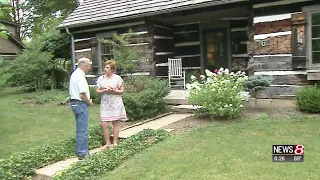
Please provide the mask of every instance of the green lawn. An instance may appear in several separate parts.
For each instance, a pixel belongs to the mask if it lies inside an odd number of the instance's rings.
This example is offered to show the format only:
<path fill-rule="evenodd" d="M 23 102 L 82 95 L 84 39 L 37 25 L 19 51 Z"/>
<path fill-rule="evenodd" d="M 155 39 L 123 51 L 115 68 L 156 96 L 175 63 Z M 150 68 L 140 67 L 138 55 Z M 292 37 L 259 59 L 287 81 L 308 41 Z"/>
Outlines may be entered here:
<path fill-rule="evenodd" d="M 214 125 L 196 130 L 188 133 L 173 137 L 146 150 L 138 154 L 114 170 L 105 174 L 100 178 L 105 180 L 116 179 L 160 179 L 164 180 L 179 179 L 261 179 L 318 179 L 320 176 L 320 146 L 319 142 L 320 132 L 320 121 L 319 117 L 302 116 L 293 116 L 290 118 L 269 118 L 265 115 L 258 118 L 248 119 L 236 122 L 224 123 L 214 123 Z M 305 162 L 299 163 L 276 163 L 272 162 L 272 144 L 301 144 L 305 145 Z"/>
<path fill-rule="evenodd" d="M 43 93 L 28 93 L 20 94 L 14 93 L 13 89 L 0 90 L 0 108 L 1 112 L 0 119 L 0 158 L 6 158 L 15 152 L 24 151 L 37 145 L 47 144 L 54 141 L 65 138 L 70 135 L 75 135 L 75 119 L 69 105 L 57 105 L 61 100 L 61 98 L 51 104 L 37 105 L 27 102 L 37 100 L 46 99 L 47 96 L 53 96 L 54 98 L 55 93 L 45 93 L 48 94 L 37 98 L 38 95 Z M 95 106 L 90 109 L 89 121 L 89 125 L 95 125 L 99 123 L 98 106 Z M 26 104 L 17 103 L 19 100 L 26 101 Z M 67 97 L 65 96 L 57 95 L 59 97 Z M 67 95 L 67 91 L 62 93 Z"/>

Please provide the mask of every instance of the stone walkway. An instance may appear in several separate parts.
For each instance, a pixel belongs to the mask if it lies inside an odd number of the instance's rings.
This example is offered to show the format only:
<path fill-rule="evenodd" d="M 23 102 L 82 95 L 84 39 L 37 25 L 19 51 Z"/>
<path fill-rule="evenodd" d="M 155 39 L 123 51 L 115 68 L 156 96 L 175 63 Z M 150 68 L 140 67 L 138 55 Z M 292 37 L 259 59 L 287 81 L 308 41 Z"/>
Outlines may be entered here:
<path fill-rule="evenodd" d="M 145 129 L 160 129 L 170 124 L 192 116 L 194 115 L 192 114 L 184 113 L 186 114 L 170 114 L 166 116 L 161 117 L 152 121 L 147 122 L 142 124 L 140 122 L 138 126 L 134 126 L 130 128 L 124 128 L 124 130 L 120 131 L 119 136 L 119 138 L 127 138 Z M 72 158 L 66 160 L 55 163 L 56 164 L 49 165 L 40 169 L 36 170 L 36 176 L 32 179 L 37 180 L 48 180 L 52 178 L 57 172 L 68 168 L 69 166 L 78 161 L 80 161 L 76 158 Z M 98 152 L 102 150 L 101 148 L 96 148 L 89 151 L 91 155 Z M 169 129 L 167 129 L 167 131 L 172 131 Z"/>
<path fill-rule="evenodd" d="M 171 115 L 163 117 L 160 118 L 135 127 L 122 131 L 119 134 L 119 138 L 127 138 L 135 134 L 136 134 L 144 129 L 159 129 L 165 126 L 170 124 L 181 120 L 191 116 L 193 114 L 171 114 Z"/>

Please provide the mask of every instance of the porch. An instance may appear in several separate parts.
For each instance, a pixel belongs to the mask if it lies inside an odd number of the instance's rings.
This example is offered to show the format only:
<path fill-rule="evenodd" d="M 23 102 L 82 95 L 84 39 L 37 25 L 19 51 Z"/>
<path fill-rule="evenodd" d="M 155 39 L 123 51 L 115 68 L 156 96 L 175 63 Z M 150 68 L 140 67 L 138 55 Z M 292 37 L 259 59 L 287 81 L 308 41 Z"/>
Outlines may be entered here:
<path fill-rule="evenodd" d="M 187 75 L 198 73 L 204 73 L 205 69 L 213 70 L 221 67 L 236 71 L 241 70 L 246 72 L 248 59 L 247 46 L 248 37 L 247 33 L 248 27 L 248 23 L 250 24 L 249 10 L 246 8 L 246 3 L 235 3 L 231 6 L 216 6 L 190 11 L 184 11 L 176 13 L 154 16 L 149 20 L 156 22 L 152 30 L 154 37 L 154 55 L 153 60 L 155 64 L 156 77 L 168 77 L 168 58 L 181 58 L 182 62 L 182 69 L 185 70 Z"/>
<path fill-rule="evenodd" d="M 246 1 L 240 1 L 231 4 L 227 3 L 218 3 L 211 6 L 184 10 L 145 17 L 142 21 L 127 23 L 129 22 L 114 23 L 105 28 L 97 26 L 94 31 L 89 33 L 89 30 L 74 29 L 75 59 L 83 57 L 91 57 L 93 64 L 93 68 L 89 77 L 91 79 L 103 73 L 103 62 L 108 59 L 112 58 L 111 49 L 107 49 L 103 44 L 98 41 L 99 38 L 112 38 L 113 33 L 124 34 L 130 29 L 137 35 L 132 38 L 132 46 L 140 46 L 145 48 L 145 53 L 152 55 L 148 62 L 142 62 L 140 66 L 134 74 L 141 75 L 149 75 L 164 78 L 168 78 L 168 58 L 182 58 L 182 69 L 186 71 L 187 75 L 198 73 L 204 73 L 205 69 L 213 70 L 221 67 L 236 71 L 239 70 L 246 71 L 248 58 L 247 47 L 247 42 L 248 38 L 247 33 L 248 25 L 251 21 L 250 14 Z"/>

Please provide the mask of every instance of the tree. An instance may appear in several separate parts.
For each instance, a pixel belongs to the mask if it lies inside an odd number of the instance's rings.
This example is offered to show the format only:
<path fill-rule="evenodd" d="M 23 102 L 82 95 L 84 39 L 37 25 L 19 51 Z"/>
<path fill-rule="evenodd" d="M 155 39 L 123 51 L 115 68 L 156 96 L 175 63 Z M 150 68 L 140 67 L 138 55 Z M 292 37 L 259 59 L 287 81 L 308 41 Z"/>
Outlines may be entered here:
<path fill-rule="evenodd" d="M 79 0 L 29 0 L 29 6 L 32 7 L 32 12 L 33 16 L 30 23 L 32 26 L 31 30 L 33 35 L 36 34 L 41 34 L 44 27 L 48 26 L 52 21 L 57 19 L 62 20 L 70 14 L 79 4 Z"/>
<path fill-rule="evenodd" d="M 9 1 L 11 5 L 11 9 L 10 14 L 12 21 L 19 25 L 17 30 L 19 35 L 19 36 L 22 40 L 26 39 L 26 38 L 30 32 L 30 28 L 31 28 L 29 23 L 27 23 L 30 18 L 32 17 L 31 8 L 32 7 L 28 6 L 29 1 L 27 0 L 9 0 Z"/>
<path fill-rule="evenodd" d="M 79 2 L 78 0 L 8 0 L 9 6 L 4 7 L 0 3 L 0 14 L 3 14 L 3 17 L 7 20 L 14 22 L 18 24 L 18 33 L 23 41 L 28 37 L 32 37 L 34 33 L 35 34 L 41 34 L 43 29 L 49 24 L 50 24 L 52 20 L 59 19 L 64 19 L 68 15 L 78 6 Z M 6 1 L 2 0 L 0 1 Z"/>
<path fill-rule="evenodd" d="M 6 20 L 8 17 L 7 18 L 6 13 L 5 8 L 6 10 L 9 6 L 8 2 L 5 0 L 0 0 L 0 19 L 2 19 Z M 7 31 L 5 27 L 1 22 L 0 24 L 0 38 L 4 38 L 7 39 L 8 37 Z"/>
<path fill-rule="evenodd" d="M 4 38 L 7 39 L 8 37 L 7 31 L 4 25 L 0 23 L 0 38 Z"/>
<path fill-rule="evenodd" d="M 43 29 L 43 34 L 34 36 L 31 42 L 26 44 L 27 46 L 23 53 L 19 54 L 15 61 L 13 63 L 10 69 L 12 70 L 12 75 L 11 81 L 13 85 L 22 86 L 26 90 L 30 91 L 47 89 L 62 88 L 64 84 L 69 76 L 69 72 L 65 69 L 63 65 L 70 57 L 70 48 L 66 48 L 70 45 L 69 39 L 66 34 L 62 34 L 55 28 L 54 24 L 58 24 L 59 21 L 53 23 L 53 25 Z"/>
<path fill-rule="evenodd" d="M 4 61 L 4 60 L 0 55 L 0 88 L 6 85 L 8 81 L 11 77 L 11 74 L 9 72 L 9 61 Z"/>

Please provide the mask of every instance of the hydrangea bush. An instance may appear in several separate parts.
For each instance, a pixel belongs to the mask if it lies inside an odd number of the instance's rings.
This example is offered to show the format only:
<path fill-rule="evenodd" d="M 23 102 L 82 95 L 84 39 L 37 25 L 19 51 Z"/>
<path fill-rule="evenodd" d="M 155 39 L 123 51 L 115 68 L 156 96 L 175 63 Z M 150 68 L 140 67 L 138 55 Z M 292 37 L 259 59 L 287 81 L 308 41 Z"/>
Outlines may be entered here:
<path fill-rule="evenodd" d="M 191 104 L 197 106 L 201 106 L 203 111 L 208 112 L 212 117 L 216 117 L 235 118 L 240 117 L 244 109 L 244 105 L 246 98 L 243 93 L 244 84 L 248 77 L 246 76 L 244 72 L 239 71 L 236 73 L 231 72 L 227 69 L 219 68 L 221 69 L 213 71 L 205 70 L 206 75 L 201 75 L 199 80 L 193 76 L 191 77 L 192 83 L 186 85 L 189 92 L 188 100 Z"/>

